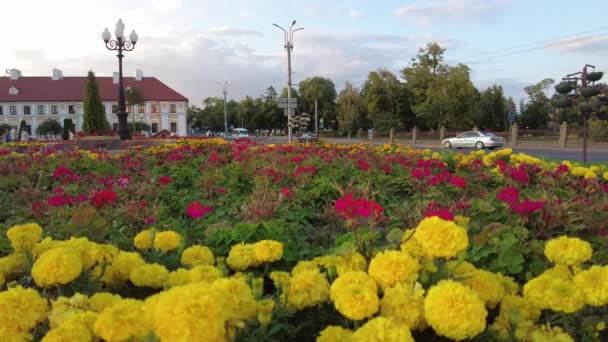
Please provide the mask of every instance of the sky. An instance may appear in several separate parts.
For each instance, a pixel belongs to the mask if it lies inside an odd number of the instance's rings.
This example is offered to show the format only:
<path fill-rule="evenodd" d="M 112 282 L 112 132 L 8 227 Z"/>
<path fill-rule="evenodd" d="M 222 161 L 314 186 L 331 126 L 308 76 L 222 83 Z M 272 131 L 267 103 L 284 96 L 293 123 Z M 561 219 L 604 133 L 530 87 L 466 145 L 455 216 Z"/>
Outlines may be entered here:
<path fill-rule="evenodd" d="M 303 30 L 295 33 L 292 57 L 293 83 L 315 76 L 328 77 L 340 88 L 348 81 L 360 87 L 370 71 L 385 67 L 398 75 L 422 46 L 434 40 L 446 49 L 446 62 L 451 65 L 462 63 L 469 65 L 474 83 L 481 91 L 493 84 L 499 84 L 517 101 L 526 97 L 523 88 L 546 78 L 559 79 L 567 74 L 580 71 L 585 64 L 597 65 L 598 70 L 608 70 L 608 0 L 586 0 L 577 4 L 564 0 L 299 0 L 27 0 L 12 1 L 6 0 L 2 2 L 0 67 L 20 69 L 24 76 L 50 76 L 53 68 L 62 69 L 64 76 L 84 76 L 91 69 L 99 76 L 109 76 L 119 67 L 115 53 L 106 49 L 100 34 L 106 26 L 113 32 L 117 20 L 122 17 L 128 33 L 134 28 L 140 37 L 135 50 L 127 53 L 123 61 L 125 75 L 134 76 L 136 68 L 143 70 L 144 76 L 154 76 L 187 97 L 192 105 L 199 105 L 205 97 L 221 96 L 220 82 L 229 81 L 228 98 L 239 100 L 247 95 L 257 97 L 271 85 L 280 90 L 287 84 L 287 58 L 283 43 L 283 34 L 273 23 L 287 28 L 294 19 Z"/>

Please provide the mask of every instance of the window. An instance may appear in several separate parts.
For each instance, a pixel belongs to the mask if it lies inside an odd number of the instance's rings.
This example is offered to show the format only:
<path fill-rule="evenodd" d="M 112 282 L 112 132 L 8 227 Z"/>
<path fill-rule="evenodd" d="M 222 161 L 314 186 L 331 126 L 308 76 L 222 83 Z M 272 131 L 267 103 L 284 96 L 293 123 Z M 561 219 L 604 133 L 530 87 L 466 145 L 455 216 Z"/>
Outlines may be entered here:
<path fill-rule="evenodd" d="M 177 107 L 176 109 L 176 104 L 170 104 L 170 108 L 169 112 L 172 113 L 176 113 L 177 109 L 176 111 Z"/>
<path fill-rule="evenodd" d="M 152 113 L 157 113 L 159 112 L 159 108 L 158 104 L 153 104 L 152 103 L 151 108 Z"/>
<path fill-rule="evenodd" d="M 112 125 L 112 129 L 113 131 L 117 131 L 118 129 L 118 123 L 113 123 Z"/>
<path fill-rule="evenodd" d="M 69 105 L 68 108 L 68 113 L 71 114 L 76 114 L 75 107 L 75 105 Z"/>
<path fill-rule="evenodd" d="M 37 114 L 40 115 L 44 115 L 45 113 L 45 109 L 44 105 L 38 105 L 37 108 Z"/>
<path fill-rule="evenodd" d="M 117 112 L 118 114 L 118 105 L 112 105 L 112 113 L 116 114 Z"/>
<path fill-rule="evenodd" d="M 170 125 L 170 131 L 173 133 L 177 133 L 177 123 L 175 122 L 171 122 Z"/>
<path fill-rule="evenodd" d="M 3 115 L 3 106 L 0 105 L 0 115 Z"/>
<path fill-rule="evenodd" d="M 151 127 L 152 129 L 152 133 L 158 133 L 158 123 L 152 123 Z"/>
<path fill-rule="evenodd" d="M 9 111 L 10 115 L 16 115 L 17 113 L 17 107 L 15 106 L 9 106 Z"/>
<path fill-rule="evenodd" d="M 139 105 L 138 108 L 138 112 L 141 113 L 145 113 L 145 105 Z"/>
<path fill-rule="evenodd" d="M 58 114 L 58 106 L 56 105 L 51 105 L 51 114 Z"/>
<path fill-rule="evenodd" d="M 31 108 L 28 104 L 28 106 L 23 106 L 23 111 L 24 115 L 30 115 L 31 113 Z"/>

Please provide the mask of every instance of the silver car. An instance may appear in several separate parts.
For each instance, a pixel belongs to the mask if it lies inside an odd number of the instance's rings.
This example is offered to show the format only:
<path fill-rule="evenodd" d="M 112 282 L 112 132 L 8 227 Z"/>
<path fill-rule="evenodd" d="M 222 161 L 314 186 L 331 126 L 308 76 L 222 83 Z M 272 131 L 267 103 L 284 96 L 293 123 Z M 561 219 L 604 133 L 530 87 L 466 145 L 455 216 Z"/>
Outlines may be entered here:
<path fill-rule="evenodd" d="M 482 149 L 486 148 L 493 149 L 497 147 L 504 147 L 504 142 L 503 138 L 495 135 L 493 133 L 476 131 L 467 131 L 453 138 L 449 138 L 442 141 L 442 145 L 446 148 L 460 148 L 467 147 L 471 148 Z"/>

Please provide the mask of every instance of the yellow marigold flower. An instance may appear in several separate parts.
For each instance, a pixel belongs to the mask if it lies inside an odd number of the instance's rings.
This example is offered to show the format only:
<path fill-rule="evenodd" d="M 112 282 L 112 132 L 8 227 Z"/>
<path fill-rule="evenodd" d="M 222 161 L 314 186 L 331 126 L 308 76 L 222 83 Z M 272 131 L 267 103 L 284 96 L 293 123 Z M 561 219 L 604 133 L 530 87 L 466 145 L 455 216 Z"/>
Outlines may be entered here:
<path fill-rule="evenodd" d="M 456 256 L 460 251 L 465 250 L 468 246 L 468 237 L 465 229 L 451 221 L 444 220 L 436 216 L 423 219 L 416 229 L 414 237 L 423 248 L 428 256 L 435 257 L 452 258 Z"/>
<path fill-rule="evenodd" d="M 497 333 L 499 338 L 503 339 L 507 339 L 511 330 L 515 329 L 515 335 L 518 339 L 522 340 L 526 339 L 534 328 L 534 325 L 540 316 L 541 314 L 541 310 L 533 306 L 530 302 L 519 296 L 511 295 L 506 295 L 501 302 L 500 307 L 500 312 L 498 316 L 495 320 L 490 329 Z"/>
<path fill-rule="evenodd" d="M 109 342 L 116 341 L 124 341 L 130 339 L 136 340 L 147 336 L 151 330 L 150 322 L 145 320 L 146 315 L 143 309 L 143 302 L 138 300 L 130 299 L 123 299 L 114 305 L 106 308 L 99 314 L 94 325 L 94 333 Z"/>
<path fill-rule="evenodd" d="M 572 313 L 581 309 L 585 303 L 585 299 L 580 291 L 571 280 L 567 280 L 545 274 L 532 279 L 525 284 L 523 289 L 524 297 L 537 307 L 541 309 L 549 309 L 566 313 Z"/>
<path fill-rule="evenodd" d="M 211 250 L 207 246 L 194 245 L 184 250 L 181 257 L 181 261 L 182 265 L 191 267 L 201 265 L 212 265 L 215 263 L 214 256 Z"/>
<path fill-rule="evenodd" d="M 165 266 L 155 263 L 153 264 L 146 264 L 138 267 L 133 270 L 130 275 L 130 279 L 132 283 L 136 286 L 143 287 L 158 288 L 162 288 L 169 275 L 169 271 L 167 270 Z"/>
<path fill-rule="evenodd" d="M 0 259 L 0 273 L 2 273 L 4 277 L 10 278 L 14 276 L 18 276 L 23 274 L 28 271 L 28 260 L 25 253 L 13 253 L 1 258 Z"/>
<path fill-rule="evenodd" d="M 415 342 L 408 326 L 402 324 L 398 324 L 389 319 L 382 317 L 376 317 L 378 318 L 371 319 L 353 333 L 353 342 Z"/>
<path fill-rule="evenodd" d="M 353 337 L 353 332 L 338 326 L 328 326 L 322 331 L 321 331 L 319 336 L 317 337 L 316 342 L 351 342 Z"/>
<path fill-rule="evenodd" d="M 279 271 L 274 271 L 270 273 L 270 278 L 274 283 L 275 287 L 283 292 L 289 285 L 291 275 L 287 272 Z"/>
<path fill-rule="evenodd" d="M 588 168 L 584 167 L 577 166 L 570 169 L 572 170 L 570 171 L 573 176 L 580 177 L 585 175 L 589 170 Z"/>
<path fill-rule="evenodd" d="M 173 231 L 165 231 L 161 232 L 156 232 L 154 239 L 154 248 L 161 251 L 165 253 L 176 249 L 179 247 L 182 240 L 181 236 L 177 233 Z"/>
<path fill-rule="evenodd" d="M 210 283 L 222 277 L 223 275 L 221 271 L 215 267 L 210 265 L 201 265 L 193 268 L 189 271 L 190 277 L 190 282 L 194 283 L 199 282 L 205 282 Z"/>
<path fill-rule="evenodd" d="M 551 240 L 546 243 L 544 251 L 545 256 L 552 262 L 556 264 L 561 264 L 571 266 L 580 264 L 592 258 L 592 250 L 591 245 L 587 242 L 578 238 L 574 238 L 563 236 L 552 240 Z"/>
<path fill-rule="evenodd" d="M 403 234 L 401 246 L 401 250 L 410 254 L 418 258 L 423 259 L 427 258 L 426 252 L 422 246 L 418 243 L 417 239 L 414 238 L 413 234 L 415 233 L 415 229 L 408 229 Z"/>
<path fill-rule="evenodd" d="M 606 323 L 604 322 L 601 322 L 597 323 L 597 324 L 595 328 L 598 331 L 602 331 L 606 329 Z"/>
<path fill-rule="evenodd" d="M 114 257 L 120 252 L 117 247 L 109 244 L 98 244 L 88 241 L 81 246 L 83 247 L 80 251 L 81 258 L 83 263 L 83 267 L 87 270 L 98 264 L 103 264 L 107 265 L 111 263 Z"/>
<path fill-rule="evenodd" d="M 282 243 L 272 240 L 263 240 L 253 244 L 253 249 L 255 257 L 258 261 L 262 263 L 267 262 L 273 262 L 281 259 L 283 255 L 283 247 Z"/>
<path fill-rule="evenodd" d="M 573 338 L 559 327 L 553 327 L 546 325 L 544 325 L 532 331 L 530 338 L 530 342 L 574 342 Z"/>
<path fill-rule="evenodd" d="M 249 287 L 244 279 L 221 278 L 211 284 L 211 289 L 215 290 L 226 298 L 228 305 L 226 309 L 226 312 L 228 319 L 239 320 L 248 320 L 257 317 L 258 304 L 255 299 L 251 288 Z"/>
<path fill-rule="evenodd" d="M 122 298 L 118 295 L 113 294 L 105 292 L 97 292 L 89 298 L 88 304 L 91 309 L 97 312 L 101 312 L 107 307 L 112 306 L 121 300 Z"/>
<path fill-rule="evenodd" d="M 134 247 L 140 250 L 148 250 L 153 248 L 154 242 L 155 233 L 156 233 L 155 229 L 147 229 L 149 230 L 144 230 L 138 233 L 134 238 Z"/>
<path fill-rule="evenodd" d="M 367 263 L 364 257 L 359 253 L 348 253 L 350 254 L 343 255 L 338 258 L 336 265 L 336 271 L 339 276 L 347 272 L 356 271 L 365 271 L 367 267 Z"/>
<path fill-rule="evenodd" d="M 36 260 L 32 268 L 32 276 L 37 285 L 43 287 L 47 287 L 66 284 L 76 279 L 81 274 L 83 267 L 80 257 L 72 251 L 64 248 L 56 248 L 45 252 Z"/>
<path fill-rule="evenodd" d="M 52 309 L 48 317 L 50 327 L 54 328 L 60 325 L 65 321 L 77 315 L 85 313 L 89 309 L 88 296 L 77 293 L 70 298 L 64 297 L 59 297 L 51 302 L 52 306 Z"/>
<path fill-rule="evenodd" d="M 497 279 L 505 291 L 505 294 L 512 295 L 516 295 L 519 291 L 519 284 L 511 277 L 506 276 L 500 273 L 496 273 L 495 275 Z"/>
<path fill-rule="evenodd" d="M 476 292 L 481 300 L 490 308 L 494 308 L 502 299 L 505 294 L 505 290 L 497 276 L 491 272 L 483 270 L 477 270 L 472 276 L 465 278 L 460 282 Z"/>
<path fill-rule="evenodd" d="M 608 304 L 608 266 L 593 266 L 589 269 L 581 272 L 575 275 L 573 280 L 575 285 L 582 293 L 584 295 L 585 303 L 594 306 L 604 306 Z"/>
<path fill-rule="evenodd" d="M 604 172 L 603 175 L 603 179 L 607 181 L 608 181 L 608 171 L 606 172 Z"/>
<path fill-rule="evenodd" d="M 121 252 L 115 256 L 112 262 L 112 270 L 115 272 L 117 277 L 122 280 L 129 280 L 131 272 L 135 269 L 145 264 L 145 262 L 141 255 L 135 252 Z"/>
<path fill-rule="evenodd" d="M 266 326 L 271 322 L 272 318 L 272 313 L 276 304 L 274 300 L 270 299 L 264 299 L 258 302 L 258 312 L 257 316 L 258 320 L 262 326 Z"/>
<path fill-rule="evenodd" d="M 424 316 L 424 290 L 420 288 L 415 290 L 409 285 L 399 284 L 391 288 L 386 289 L 380 305 L 381 315 L 391 319 L 396 322 L 404 324 L 414 330 L 426 327 L 426 322 Z"/>
<path fill-rule="evenodd" d="M 41 241 L 36 244 L 32 250 L 32 254 L 35 258 L 39 256 L 44 252 L 50 249 L 55 247 L 58 242 L 54 240 L 50 237 L 46 237 Z"/>
<path fill-rule="evenodd" d="M 344 316 L 353 320 L 361 320 L 371 316 L 377 312 L 379 308 L 379 304 L 378 291 L 376 283 L 369 275 L 364 272 L 357 271 L 355 272 L 348 272 L 338 277 L 331 286 L 330 293 L 330 297 L 333 302 L 336 309 Z"/>
<path fill-rule="evenodd" d="M 318 263 L 315 261 L 299 261 L 292 269 L 291 274 L 294 275 L 304 272 L 319 271 Z"/>
<path fill-rule="evenodd" d="M 473 337 L 485 330 L 487 313 L 484 304 L 479 298 L 476 293 L 464 285 L 450 280 L 443 280 L 430 289 L 424 303 L 425 309 L 425 316 L 428 323 L 439 335 L 458 340 L 462 340 Z"/>
<path fill-rule="evenodd" d="M 11 244 L 11 246 L 15 252 L 19 252 L 28 250 L 32 250 L 40 239 L 42 232 L 42 228 L 38 224 L 34 223 L 27 223 L 29 224 L 17 225 L 10 227 L 7 232 L 7 236 Z"/>
<path fill-rule="evenodd" d="M 55 328 L 49 330 L 41 342 L 88 342 L 93 341 L 93 337 L 89 329 L 81 324 L 71 323 L 67 323 Z"/>
<path fill-rule="evenodd" d="M 176 287 L 162 293 L 153 300 L 157 303 L 150 303 L 153 313 L 154 334 L 162 341 L 201 341 L 216 342 L 225 341 L 226 335 L 226 325 L 228 304 L 224 296 L 203 283 L 194 283 Z"/>
<path fill-rule="evenodd" d="M 325 276 L 317 270 L 312 270 L 310 271 L 303 271 L 293 275 L 289 280 L 289 283 L 287 293 L 287 300 L 290 307 L 300 310 L 315 306 L 328 300 L 330 287 L 328 282 Z"/>
<path fill-rule="evenodd" d="M 10 332 L 17 335 L 23 333 L 28 333 L 39 323 L 45 320 L 48 312 L 48 306 L 47 301 L 40 296 L 36 290 L 23 288 L 19 286 L 0 293 L 0 330 L 5 330 L 10 337 Z"/>
<path fill-rule="evenodd" d="M 225 260 L 230 268 L 236 271 L 242 271 L 250 267 L 254 267 L 260 265 L 259 260 L 255 256 L 253 245 L 241 243 L 233 246 L 230 251 L 227 259 Z"/>
<path fill-rule="evenodd" d="M 385 251 L 378 253 L 370 263 L 368 272 L 371 277 L 384 289 L 394 286 L 399 283 L 406 283 L 411 284 L 417 280 L 420 267 L 418 260 L 414 258 L 406 252 L 394 251 Z"/>
<path fill-rule="evenodd" d="M 187 284 L 191 282 L 191 278 L 190 271 L 182 268 L 177 269 L 177 270 L 170 272 L 168 277 L 164 285 L 165 288 L 169 288 L 177 286 L 179 286 Z"/>

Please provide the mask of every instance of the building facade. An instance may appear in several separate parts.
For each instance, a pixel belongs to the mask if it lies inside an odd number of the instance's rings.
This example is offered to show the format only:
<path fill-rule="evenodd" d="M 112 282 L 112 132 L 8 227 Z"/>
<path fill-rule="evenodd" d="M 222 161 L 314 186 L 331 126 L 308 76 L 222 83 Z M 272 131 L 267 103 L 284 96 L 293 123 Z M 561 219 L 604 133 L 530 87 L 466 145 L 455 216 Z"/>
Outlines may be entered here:
<path fill-rule="evenodd" d="M 25 119 L 27 127 L 34 137 L 36 137 L 36 127 L 46 119 L 53 119 L 58 121 L 63 125 L 64 119 L 71 118 L 78 132 L 82 130 L 83 114 L 83 103 L 87 77 L 63 77 L 61 70 L 54 69 L 51 77 L 23 77 L 18 69 L 10 69 L 6 77 L 0 77 L 0 124 L 4 123 L 18 127 L 21 121 Z M 128 122 L 146 122 L 151 128 L 153 134 L 163 130 L 167 130 L 176 135 L 183 136 L 187 135 L 187 125 L 186 114 L 189 100 L 154 77 L 144 77 L 141 71 L 137 70 L 135 77 L 123 77 L 124 88 L 136 88 L 142 96 L 142 105 L 127 106 L 128 116 Z M 104 105 L 107 119 L 113 129 L 117 129 L 118 119 L 116 115 L 118 106 L 118 73 L 114 73 L 113 77 L 96 77 L 98 83 L 100 95 Z"/>

